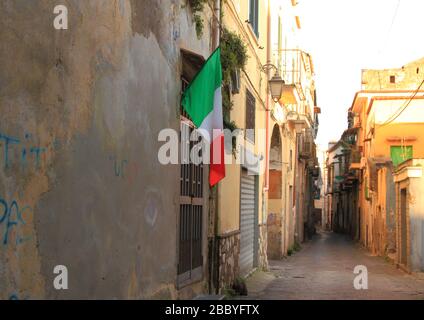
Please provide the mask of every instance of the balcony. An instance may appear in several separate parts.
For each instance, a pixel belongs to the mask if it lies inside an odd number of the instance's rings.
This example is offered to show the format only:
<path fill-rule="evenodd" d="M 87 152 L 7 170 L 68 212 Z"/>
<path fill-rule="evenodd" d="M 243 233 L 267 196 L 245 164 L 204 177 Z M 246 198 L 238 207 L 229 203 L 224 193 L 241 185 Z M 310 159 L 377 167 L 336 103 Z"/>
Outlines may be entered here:
<path fill-rule="evenodd" d="M 361 169 L 361 153 L 359 150 L 353 149 L 352 148 L 350 155 L 350 163 L 349 170 L 357 170 Z"/>
<path fill-rule="evenodd" d="M 299 158 L 304 160 L 308 160 L 314 157 L 314 145 L 313 138 L 311 130 L 306 130 L 306 132 L 300 137 L 299 144 Z M 312 161 L 311 167 L 313 166 L 313 162 Z"/>
<path fill-rule="evenodd" d="M 359 174 L 357 170 L 350 170 L 345 176 L 345 181 L 350 182 L 356 181 L 359 180 Z"/>
<path fill-rule="evenodd" d="M 292 124 L 295 128 L 297 133 L 301 133 L 303 129 L 308 129 L 312 127 L 313 123 L 313 122 L 309 115 L 303 114 L 299 114 L 298 112 L 294 111 L 289 111 L 286 116 L 286 119 L 287 123 Z"/>
<path fill-rule="evenodd" d="M 309 54 L 299 49 L 283 49 L 278 52 L 278 63 L 281 75 L 286 84 L 282 100 L 283 103 L 288 104 L 299 104 L 304 101 L 311 105 L 312 109 L 314 105 L 313 96 L 313 72 L 314 74 L 312 60 Z"/>

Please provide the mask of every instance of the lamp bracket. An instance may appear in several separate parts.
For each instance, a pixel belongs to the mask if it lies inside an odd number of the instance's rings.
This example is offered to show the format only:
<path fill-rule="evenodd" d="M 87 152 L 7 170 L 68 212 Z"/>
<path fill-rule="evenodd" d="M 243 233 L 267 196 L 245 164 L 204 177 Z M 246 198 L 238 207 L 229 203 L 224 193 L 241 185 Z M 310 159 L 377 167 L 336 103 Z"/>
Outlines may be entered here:
<path fill-rule="evenodd" d="M 261 71 L 266 72 L 272 69 L 274 69 L 276 73 L 278 73 L 278 69 L 275 65 L 271 63 L 269 63 L 262 65 L 261 70 Z"/>

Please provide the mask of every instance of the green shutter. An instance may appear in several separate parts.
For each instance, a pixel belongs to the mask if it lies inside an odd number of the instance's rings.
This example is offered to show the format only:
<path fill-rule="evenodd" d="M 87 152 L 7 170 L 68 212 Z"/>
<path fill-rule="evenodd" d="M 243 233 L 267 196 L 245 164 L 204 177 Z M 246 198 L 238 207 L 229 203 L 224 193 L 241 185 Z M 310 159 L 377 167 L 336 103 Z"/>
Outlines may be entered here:
<path fill-rule="evenodd" d="M 390 153 L 392 161 L 394 166 L 398 166 L 401 163 L 409 159 L 412 159 L 413 155 L 413 147 L 411 146 L 391 146 L 390 149 Z"/>
<path fill-rule="evenodd" d="M 369 178 L 365 177 L 365 196 L 366 200 L 369 200 L 370 199 L 369 194 L 368 179 Z"/>
<path fill-rule="evenodd" d="M 249 3 L 249 21 L 256 36 L 259 38 L 259 1 L 257 0 L 250 0 Z"/>

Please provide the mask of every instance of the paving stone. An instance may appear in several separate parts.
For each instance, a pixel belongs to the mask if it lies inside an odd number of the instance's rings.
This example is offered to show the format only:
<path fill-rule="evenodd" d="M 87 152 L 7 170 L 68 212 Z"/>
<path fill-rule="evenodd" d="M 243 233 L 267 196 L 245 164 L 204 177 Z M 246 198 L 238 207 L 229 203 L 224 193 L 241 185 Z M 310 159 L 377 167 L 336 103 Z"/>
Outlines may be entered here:
<path fill-rule="evenodd" d="M 372 255 L 352 241 L 347 236 L 326 232 L 322 232 L 317 235 L 298 252 L 292 256 L 281 260 L 269 260 L 270 272 L 255 272 L 247 281 L 249 295 L 242 299 L 324 299 L 329 300 L 358 299 L 382 299 L 386 300 L 397 299 L 424 299 L 424 278 L 422 274 L 407 274 L 382 258 Z M 365 265 L 368 270 L 368 290 L 356 290 L 353 285 L 353 281 L 356 276 L 353 272 L 356 265 Z"/>

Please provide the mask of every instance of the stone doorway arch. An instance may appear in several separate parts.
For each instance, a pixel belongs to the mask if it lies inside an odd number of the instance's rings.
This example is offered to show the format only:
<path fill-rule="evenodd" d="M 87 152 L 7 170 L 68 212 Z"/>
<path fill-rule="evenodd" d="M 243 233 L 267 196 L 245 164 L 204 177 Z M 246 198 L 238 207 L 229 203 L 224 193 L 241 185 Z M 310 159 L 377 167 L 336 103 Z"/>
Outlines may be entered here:
<path fill-rule="evenodd" d="M 270 144 L 269 183 L 268 204 L 267 227 L 267 254 L 269 259 L 278 259 L 282 257 L 284 253 L 284 231 L 283 200 L 283 168 L 284 166 L 282 154 L 282 143 L 280 127 L 276 124 L 273 128 Z"/>

